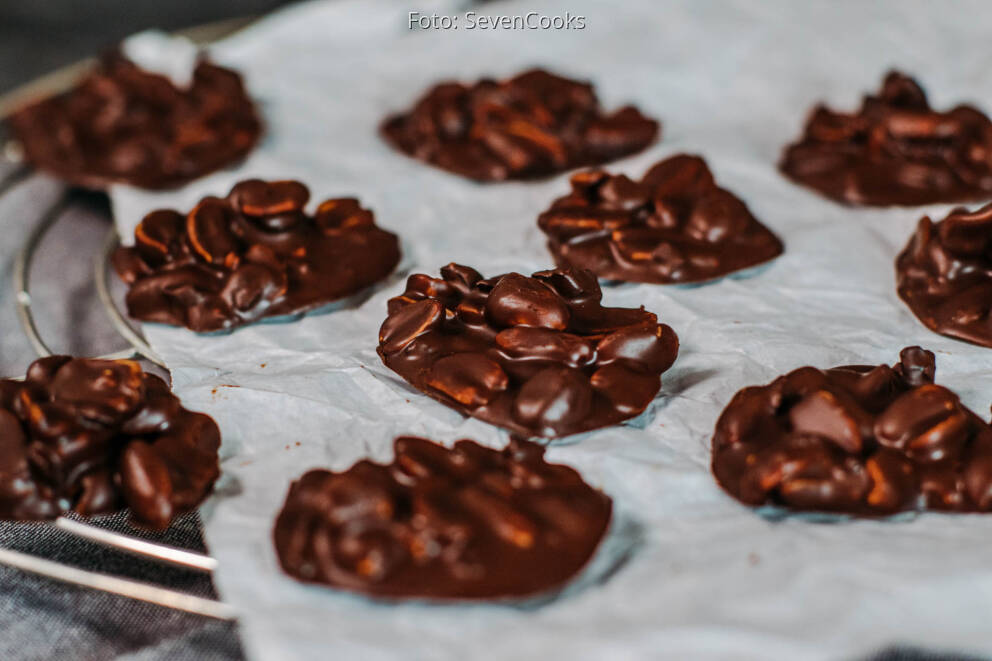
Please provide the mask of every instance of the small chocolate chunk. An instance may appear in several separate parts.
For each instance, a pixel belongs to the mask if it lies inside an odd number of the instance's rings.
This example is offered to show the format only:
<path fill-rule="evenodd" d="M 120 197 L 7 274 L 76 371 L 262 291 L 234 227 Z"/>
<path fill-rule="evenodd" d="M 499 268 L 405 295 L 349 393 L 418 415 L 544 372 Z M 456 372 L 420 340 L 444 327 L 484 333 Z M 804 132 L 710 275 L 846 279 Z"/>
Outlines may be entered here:
<path fill-rule="evenodd" d="M 613 175 L 600 171 L 578 173 L 571 178 L 572 193 L 554 201 L 549 209 L 539 216 L 538 224 L 548 237 L 548 247 L 558 264 L 564 267 L 592 270 L 601 279 L 669 284 L 705 281 L 771 260 L 783 252 L 782 242 L 752 215 L 744 203 L 728 191 L 717 186 L 704 160 L 700 157 L 680 154 L 659 162 L 637 183 L 622 175 Z"/>
<path fill-rule="evenodd" d="M 268 317 L 301 314 L 355 294 L 388 277 L 401 258 L 397 236 L 376 226 L 370 213 L 351 198 L 324 201 L 313 218 L 302 211 L 309 198 L 309 191 L 301 182 L 248 180 L 237 183 L 226 198 L 206 197 L 184 218 L 174 211 L 155 211 L 145 217 L 135 230 L 135 246 L 118 248 L 112 260 L 119 275 L 130 287 L 126 299 L 129 315 L 137 319 L 187 327 L 198 332 L 227 330 Z"/>
<path fill-rule="evenodd" d="M 499 364 L 480 353 L 464 352 L 444 356 L 433 363 L 426 381 L 427 385 L 443 393 L 462 405 L 474 408 L 487 403 L 508 387 L 508 377 Z"/>
<path fill-rule="evenodd" d="M 247 180 L 236 184 L 230 193 L 228 199 L 235 210 L 246 216 L 257 218 L 278 217 L 285 216 L 302 211 L 309 199 L 310 193 L 306 186 L 296 181 L 285 181 L 271 182 L 266 185 L 259 185 L 259 180 Z"/>
<path fill-rule="evenodd" d="M 576 368 L 561 366 L 549 366 L 536 373 L 521 386 L 514 402 L 513 414 L 515 418 L 523 424 L 530 425 L 553 435 L 579 422 L 589 414 L 594 394 L 589 378 Z"/>
<path fill-rule="evenodd" d="M 380 330 L 379 341 L 385 352 L 393 353 L 401 350 L 420 335 L 441 326 L 444 315 L 444 306 L 435 299 L 424 299 L 401 308 L 394 314 L 389 317 Z"/>
<path fill-rule="evenodd" d="M 712 471 L 723 489 L 748 505 L 778 505 L 794 509 L 849 513 L 862 516 L 882 516 L 905 510 L 932 509 L 967 512 L 992 510 L 992 427 L 962 405 L 955 393 L 934 383 L 934 355 L 916 346 L 903 349 L 897 366 L 851 366 L 822 370 L 804 366 L 764 386 L 746 388 L 737 394 L 719 417 L 713 440 Z"/>
<path fill-rule="evenodd" d="M 422 438 L 402 437 L 394 441 L 395 458 L 388 466 L 363 460 L 343 472 L 311 470 L 292 485 L 274 526 L 274 545 L 283 570 L 298 579 L 377 597 L 470 600 L 528 597 L 562 587 L 588 563 L 608 529 L 612 513 L 611 498 L 587 485 L 578 473 L 566 466 L 545 463 L 541 446 L 516 439 L 500 452 L 462 439 L 449 449 Z"/>
<path fill-rule="evenodd" d="M 951 211 L 945 219 L 935 223 L 928 217 L 922 218 L 907 245 L 896 260 L 897 287 L 899 295 L 921 322 L 935 332 L 986 347 L 992 347 L 992 323 L 990 316 L 992 305 L 992 203 L 974 212 L 961 208 Z"/>
<path fill-rule="evenodd" d="M 898 72 L 889 72 L 878 95 L 865 97 L 859 110 L 854 114 L 837 113 L 819 105 L 812 111 L 799 141 L 786 147 L 779 166 L 782 172 L 797 183 L 809 187 L 838 202 L 869 206 L 916 205 L 986 199 L 992 196 L 992 121 L 977 109 L 963 105 L 946 112 L 931 110 L 923 90 L 913 79 Z"/>
<path fill-rule="evenodd" d="M 79 186 L 101 190 L 112 183 L 124 183 L 144 188 L 159 189 L 176 187 L 241 160 L 256 145 L 262 129 L 253 104 L 244 89 L 239 74 L 201 60 L 196 66 L 189 89 L 178 89 L 168 78 L 141 69 L 117 51 L 103 58 L 100 64 L 72 90 L 21 109 L 11 116 L 10 125 L 31 164 Z"/>
<path fill-rule="evenodd" d="M 485 309 L 489 320 L 495 325 L 501 327 L 535 327 L 561 331 L 568 327 L 569 309 L 566 303 L 553 289 L 536 279 L 527 277 L 514 273 L 510 273 L 501 278 L 489 294 Z"/>
<path fill-rule="evenodd" d="M 601 108 L 590 85 L 557 76 L 542 70 L 532 70 L 500 82 L 484 79 L 470 86 L 454 83 L 443 83 L 432 88 L 408 112 L 387 118 L 381 126 L 381 133 L 391 145 L 410 156 L 463 176 L 480 181 L 491 181 L 542 177 L 577 167 L 604 163 L 642 150 L 654 141 L 660 125 L 631 106 L 607 115 Z"/>
<path fill-rule="evenodd" d="M 441 269 L 442 280 L 419 274 L 409 276 L 406 292 L 388 301 L 388 315 L 380 330 L 378 352 L 384 363 L 421 391 L 455 409 L 521 435 L 554 438 L 619 423 L 641 413 L 657 395 L 661 384 L 660 375 L 674 363 L 680 346 L 675 332 L 644 309 L 603 308 L 598 282 L 591 272 L 561 270 L 537 272 L 530 278 L 515 272 L 485 279 L 472 268 L 451 264 Z"/>
<path fill-rule="evenodd" d="M 24 381 L 0 380 L 0 488 L 0 519 L 15 520 L 51 519 L 68 509 L 83 515 L 107 514 L 128 506 L 136 523 L 154 529 L 166 529 L 174 517 L 196 507 L 210 493 L 219 474 L 218 457 L 220 434 L 216 424 L 206 415 L 185 410 L 160 377 L 144 373 L 136 362 L 52 356 L 33 362 Z"/>

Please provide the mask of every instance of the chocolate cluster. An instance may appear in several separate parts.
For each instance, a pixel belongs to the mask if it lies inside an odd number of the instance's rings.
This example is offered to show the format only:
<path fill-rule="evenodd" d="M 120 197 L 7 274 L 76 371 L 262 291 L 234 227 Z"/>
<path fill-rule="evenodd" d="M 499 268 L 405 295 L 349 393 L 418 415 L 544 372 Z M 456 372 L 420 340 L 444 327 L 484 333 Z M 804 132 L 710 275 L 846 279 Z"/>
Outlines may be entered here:
<path fill-rule="evenodd" d="M 899 73 L 888 73 L 878 95 L 865 97 L 859 111 L 853 114 L 837 113 L 819 105 L 810 115 L 801 139 L 785 149 L 780 168 L 788 177 L 837 201 L 857 205 L 918 205 L 992 198 L 992 123 L 985 114 L 971 106 L 961 105 L 947 112 L 937 112 L 929 106 L 925 93 L 913 79 Z"/>
<path fill-rule="evenodd" d="M 105 57 L 95 70 L 70 91 L 23 108 L 10 117 L 10 125 L 27 158 L 35 167 L 86 188 L 102 189 L 114 182 L 152 189 L 175 187 L 241 160 L 256 145 L 262 125 L 237 73 L 204 61 L 197 63 L 189 89 L 179 89 L 167 77 L 143 70 L 118 52 Z"/>
<path fill-rule="evenodd" d="M 822 370 L 804 366 L 764 386 L 749 387 L 737 393 L 718 420 L 713 441 L 712 471 L 725 491 L 748 505 L 777 505 L 794 509 L 877 516 L 924 508 L 962 512 L 992 510 L 992 427 L 966 408 L 952 391 L 934 383 L 935 355 L 916 346 L 904 349 L 896 366 L 853 366 Z"/>
<path fill-rule="evenodd" d="M 572 193 L 558 199 L 538 219 L 538 224 L 548 237 L 548 247 L 559 266 L 588 269 L 603 279 L 667 284 L 704 281 L 769 261 L 783 252 L 782 242 L 753 216 L 745 204 L 731 192 L 718 186 L 705 161 L 697 156 L 678 154 L 655 164 L 640 181 L 598 170 L 578 173 L 571 177 Z"/>
<path fill-rule="evenodd" d="M 929 217 L 922 218 L 909 242 L 896 261 L 898 293 L 918 318 L 933 331 L 982 346 L 992 347 L 992 321 L 989 316 L 992 305 L 992 203 L 974 212 L 959 208 L 954 210 L 942 221 L 934 224 Z"/>
<path fill-rule="evenodd" d="M 402 437 L 395 440 L 395 459 L 388 466 L 363 460 L 343 472 L 311 470 L 293 484 L 275 524 L 274 541 L 280 563 L 285 571 L 296 578 L 374 596 L 455 600 L 529 597 L 561 586 L 586 566 L 607 530 L 613 506 L 609 497 L 587 485 L 572 468 L 545 462 L 541 446 L 517 439 L 501 452 L 461 439 L 450 449 L 421 438 Z"/>
<path fill-rule="evenodd" d="M 209 494 L 218 475 L 219 428 L 209 416 L 185 410 L 160 377 L 144 373 L 136 362 L 52 356 L 35 361 L 29 368 L 24 381 L 0 380 L 0 518 L 7 520 L 51 519 L 70 509 L 82 515 L 106 514 L 128 507 L 136 523 L 155 529 L 165 529 L 176 515 L 193 509 Z"/>
<path fill-rule="evenodd" d="M 158 210 L 147 215 L 136 228 L 133 247 L 120 247 L 113 256 L 114 267 L 129 288 L 126 298 L 129 315 L 139 320 L 187 327 L 198 332 L 227 330 L 268 317 L 302 314 L 358 293 L 390 275 L 400 259 L 398 238 L 375 225 L 373 214 L 352 198 L 330 199 L 320 204 L 312 216 L 304 211 L 310 191 L 301 182 L 248 180 L 236 184 L 226 198 L 205 197 L 185 216 L 173 210 Z"/>
<path fill-rule="evenodd" d="M 604 163 L 642 150 L 654 141 L 659 131 L 659 124 L 629 105 L 609 114 L 603 111 L 591 85 L 535 69 L 503 81 L 484 79 L 472 85 L 450 82 L 436 85 L 407 112 L 386 118 L 380 130 L 389 143 L 408 155 L 454 173 L 479 181 L 536 178 L 581 166 Z"/>
<path fill-rule="evenodd" d="M 642 308 L 610 308 L 601 306 L 601 290 L 593 272 L 554 270 L 535 273 L 531 278 L 514 272 L 486 279 L 470 267 L 452 263 L 442 268 L 440 280 L 420 273 L 409 277 L 405 293 L 388 301 L 388 316 L 380 329 L 378 352 L 384 363 L 422 392 L 459 411 L 526 437 L 558 437 L 616 424 L 642 413 L 661 387 L 661 374 L 675 362 L 679 344 L 675 332 Z"/>

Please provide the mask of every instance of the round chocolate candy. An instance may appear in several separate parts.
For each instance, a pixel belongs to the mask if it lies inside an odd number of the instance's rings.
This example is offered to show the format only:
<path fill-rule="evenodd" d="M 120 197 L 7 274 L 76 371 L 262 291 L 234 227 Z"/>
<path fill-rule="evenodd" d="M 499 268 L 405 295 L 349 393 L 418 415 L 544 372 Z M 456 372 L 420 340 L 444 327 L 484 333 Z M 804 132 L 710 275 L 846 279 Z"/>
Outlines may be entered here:
<path fill-rule="evenodd" d="M 804 366 L 764 386 L 748 387 L 737 393 L 718 420 L 713 440 L 712 470 L 719 484 L 734 497 L 751 506 L 775 505 L 798 510 L 844 513 L 866 516 L 880 516 L 908 510 L 929 509 L 963 512 L 992 510 L 992 427 L 967 408 L 952 391 L 934 383 L 935 355 L 916 346 L 904 349 L 896 366 L 853 366 L 822 370 Z"/>
<path fill-rule="evenodd" d="M 407 112 L 387 118 L 382 124 L 381 133 L 390 144 L 408 155 L 454 173 L 480 181 L 491 181 L 540 177 L 581 166 L 604 163 L 642 150 L 654 141 L 659 131 L 659 124 L 629 105 L 609 114 L 601 108 L 591 85 L 535 69 L 503 81 L 484 79 L 470 86 L 452 82 L 436 85 Z"/>
<path fill-rule="evenodd" d="M 992 303 L 992 203 L 974 212 L 961 208 L 953 210 L 944 220 L 933 223 L 929 217 L 922 218 L 909 242 L 896 261 L 898 293 L 924 325 L 938 333 L 983 346 L 992 347 L 992 323 L 989 318 Z"/>
<path fill-rule="evenodd" d="M 856 205 L 918 205 L 992 198 L 992 120 L 972 106 L 961 105 L 947 112 L 937 112 L 929 106 L 925 93 L 913 79 L 897 72 L 887 74 L 878 96 L 866 96 L 859 111 L 853 114 L 837 113 L 821 105 L 812 110 L 800 141 L 786 147 L 779 168 L 791 179 L 839 202 Z"/>
<path fill-rule="evenodd" d="M 129 288 L 126 298 L 129 315 L 137 319 L 187 327 L 198 332 L 226 331 L 263 318 L 302 314 L 361 292 L 387 277 L 401 259 L 397 236 L 376 226 L 372 214 L 352 198 L 330 199 L 320 204 L 312 216 L 304 211 L 310 192 L 301 182 L 248 180 L 236 184 L 226 198 L 206 197 L 185 216 L 169 209 L 150 212 L 136 228 L 133 247 L 120 247 L 113 256 L 115 268 Z"/>
<path fill-rule="evenodd" d="M 449 449 L 422 438 L 400 437 L 394 442 L 395 458 L 388 466 L 363 460 L 342 473 L 313 469 L 293 484 L 274 526 L 274 543 L 282 569 L 299 579 L 378 597 L 457 600 L 531 597 L 562 586 L 586 566 L 608 529 L 613 508 L 610 498 L 586 484 L 578 473 L 566 466 L 544 462 L 542 446 L 517 439 L 500 452 L 465 439 Z"/>
<path fill-rule="evenodd" d="M 602 279 L 666 284 L 701 282 L 767 262 L 783 252 L 783 243 L 753 216 L 745 204 L 730 192 L 717 186 L 705 161 L 697 156 L 678 154 L 655 164 L 639 182 L 603 171 L 580 172 L 572 177 L 570 194 L 554 201 L 549 209 L 539 216 L 538 225 L 548 237 L 548 247 L 558 264 L 565 267 L 590 269 Z"/>
<path fill-rule="evenodd" d="M 218 457 L 220 434 L 215 422 L 204 414 L 186 411 L 161 378 L 144 372 L 136 362 L 53 356 L 36 360 L 29 368 L 24 381 L 0 380 L 0 520 L 52 519 L 69 509 L 83 515 L 107 514 L 128 507 L 136 523 L 154 529 L 165 529 L 176 515 L 192 510 L 210 493 L 219 474 Z"/>
<path fill-rule="evenodd" d="M 388 301 L 388 316 L 380 330 L 378 352 L 384 363 L 421 391 L 460 411 L 527 437 L 538 436 L 555 438 L 619 423 L 642 413 L 660 390 L 662 373 L 676 360 L 679 343 L 675 332 L 645 309 L 609 308 L 601 306 L 601 291 L 595 275 L 589 271 L 552 270 L 535 273 L 531 278 L 514 272 L 486 279 L 470 267 L 452 264 L 441 269 L 441 279 L 418 274 L 409 277 L 405 293 Z"/>
<path fill-rule="evenodd" d="M 117 51 L 103 58 L 99 65 L 72 90 L 27 106 L 10 116 L 10 125 L 30 164 L 79 186 L 101 190 L 114 182 L 152 189 L 173 188 L 239 161 L 256 145 L 262 126 L 236 72 L 200 60 L 187 90 L 178 88 L 166 77 L 143 70 Z"/>

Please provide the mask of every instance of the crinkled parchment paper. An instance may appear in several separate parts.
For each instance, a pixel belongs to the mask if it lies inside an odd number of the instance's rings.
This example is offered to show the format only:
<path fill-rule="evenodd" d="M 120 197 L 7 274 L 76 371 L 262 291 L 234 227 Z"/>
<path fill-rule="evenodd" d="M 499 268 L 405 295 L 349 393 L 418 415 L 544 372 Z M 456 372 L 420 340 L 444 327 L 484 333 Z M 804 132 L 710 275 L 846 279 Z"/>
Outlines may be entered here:
<path fill-rule="evenodd" d="M 343 469 L 361 457 L 388 459 L 395 435 L 420 434 L 448 442 L 467 436 L 496 447 L 507 441 L 504 432 L 461 416 L 411 389 L 381 366 L 374 349 L 387 298 L 403 289 L 399 279 L 358 308 L 283 324 L 256 325 L 225 336 L 199 337 L 183 329 L 145 326 L 150 342 L 167 361 L 185 406 L 214 415 L 224 432 L 223 483 L 204 511 L 208 546 L 221 562 L 216 581 L 223 598 L 242 610 L 241 628 L 248 656 L 257 660 L 345 659 L 728 658 L 793 659 L 853 658 L 894 642 L 992 652 L 992 516 L 923 515 L 904 521 L 858 521 L 829 525 L 796 518 L 770 523 L 722 493 L 709 474 L 709 441 L 716 418 L 734 392 L 805 364 L 893 363 L 901 347 L 918 343 L 937 352 L 938 378 L 984 416 L 992 399 L 992 351 L 939 337 L 920 325 L 895 295 L 893 260 L 923 212 L 942 216 L 948 208 L 880 210 L 846 209 L 788 182 L 774 169 L 781 147 L 796 136 L 810 107 L 821 98 L 840 108 L 854 107 L 892 65 L 919 76 L 938 108 L 969 100 L 992 112 L 990 13 L 987 3 L 750 1 L 502 2 L 478 6 L 486 14 L 583 14 L 586 29 L 565 31 L 408 30 L 408 10 L 463 15 L 465 5 L 343 1 L 293 7 L 212 48 L 213 58 L 242 71 L 268 122 L 262 146 L 241 166 L 167 194 L 112 191 L 118 225 L 126 236 L 145 212 L 161 206 L 187 209 L 204 194 L 224 194 L 233 182 L 251 176 L 303 179 L 316 199 L 354 194 L 375 211 L 379 224 L 402 235 L 413 269 L 430 274 L 454 259 L 490 275 L 514 269 L 529 273 L 551 264 L 535 216 L 567 188 L 567 175 L 536 183 L 474 184 L 392 152 L 377 136 L 377 123 L 441 79 L 507 75 L 534 64 L 593 81 L 607 107 L 632 102 L 663 121 L 663 140 L 642 154 L 614 163 L 612 169 L 639 176 L 653 162 L 680 151 L 704 154 L 721 184 L 736 192 L 786 242 L 786 254 L 757 276 L 692 289 L 630 284 L 606 290 L 609 305 L 645 306 L 678 331 L 683 349 L 650 413 L 636 424 L 592 432 L 550 449 L 549 460 L 568 463 L 613 497 L 617 510 L 636 521 L 640 539 L 630 558 L 605 581 L 530 610 L 491 605 L 463 608 L 381 604 L 293 581 L 279 572 L 270 540 L 271 525 L 291 480 L 313 466 Z"/>

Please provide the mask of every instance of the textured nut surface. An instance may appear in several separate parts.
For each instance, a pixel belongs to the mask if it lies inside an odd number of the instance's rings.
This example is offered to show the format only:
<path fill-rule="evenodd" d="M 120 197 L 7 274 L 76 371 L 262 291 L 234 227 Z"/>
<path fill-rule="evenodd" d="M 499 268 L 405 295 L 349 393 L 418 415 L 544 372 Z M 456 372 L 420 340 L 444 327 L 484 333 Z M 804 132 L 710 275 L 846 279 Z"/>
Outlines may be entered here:
<path fill-rule="evenodd" d="M 622 422 L 643 412 L 661 389 L 660 375 L 674 364 L 679 344 L 675 332 L 644 309 L 602 307 L 600 286 L 592 272 L 558 270 L 537 272 L 531 278 L 514 272 L 486 279 L 469 267 L 451 264 L 441 269 L 441 280 L 418 273 L 408 278 L 406 292 L 388 301 L 388 315 L 380 330 L 378 353 L 386 365 L 423 392 L 456 409 L 526 437 L 560 437 Z"/>
<path fill-rule="evenodd" d="M 911 78 L 895 71 L 886 75 L 879 93 L 864 98 L 860 109 L 854 113 L 838 113 L 819 106 L 809 115 L 803 134 L 798 141 L 785 148 L 779 167 L 784 174 L 796 182 L 839 202 L 857 205 L 917 205 L 987 199 L 992 191 L 992 123 L 987 116 L 968 106 L 959 106 L 947 112 L 931 110 L 923 89 Z"/>
<path fill-rule="evenodd" d="M 262 180 L 255 179 L 241 182 L 233 186 L 228 198 L 235 210 L 247 216 L 256 217 L 281 216 L 302 211 L 310 197 L 310 192 L 302 183 L 290 180 L 266 182 Z"/>
<path fill-rule="evenodd" d="M 713 438 L 712 469 L 719 484 L 730 494 L 749 505 L 773 504 L 804 510 L 830 511 L 872 516 L 923 508 L 957 511 L 988 511 L 992 506 L 992 427 L 963 406 L 953 392 L 932 382 L 935 372 L 934 354 L 917 347 L 903 349 L 896 366 L 849 366 L 820 371 L 811 367 L 800 368 L 764 386 L 750 387 L 738 393 L 719 417 Z"/>
<path fill-rule="evenodd" d="M 607 531 L 613 505 L 608 497 L 588 486 L 572 468 L 544 462 L 542 447 L 519 439 L 500 452 L 463 439 L 449 449 L 422 438 L 400 437 L 394 443 L 395 457 L 387 466 L 362 460 L 344 472 L 311 470 L 293 484 L 274 526 L 274 545 L 284 571 L 299 579 L 375 596 L 464 600 L 535 595 L 562 586 L 585 566 Z"/>
<path fill-rule="evenodd" d="M 202 60 L 196 67 L 188 89 L 176 88 L 168 78 L 143 70 L 119 53 L 110 53 L 71 90 L 23 108 L 10 118 L 11 126 L 30 163 L 82 187 L 102 189 L 115 182 L 153 189 L 173 188 L 241 160 L 255 146 L 262 129 L 253 104 L 244 89 L 239 74 Z"/>
<path fill-rule="evenodd" d="M 268 317 L 302 314 L 358 293 L 386 278 L 400 260 L 398 237 L 376 226 L 370 213 L 351 198 L 324 201 L 313 218 L 304 212 L 310 191 L 300 182 L 248 180 L 237 183 L 226 198 L 208 197 L 201 200 L 181 223 L 173 211 L 155 211 L 144 218 L 135 231 L 135 247 L 120 247 L 112 259 L 119 276 L 130 286 L 126 299 L 129 315 L 136 319 L 186 327 L 199 332 L 225 331 Z"/>
<path fill-rule="evenodd" d="M 660 283 L 698 282 L 718 277 L 771 260 L 783 252 L 782 242 L 754 217 L 744 203 L 730 192 L 717 185 L 705 161 L 697 156 L 679 154 L 657 163 L 638 181 L 604 172 L 581 172 L 571 178 L 571 194 L 558 198 L 538 219 L 538 225 L 547 236 L 549 249 L 559 265 L 592 270 L 599 277 L 612 280 Z"/>
<path fill-rule="evenodd" d="M 514 417 L 522 423 L 535 426 L 542 431 L 544 435 L 554 435 L 581 420 L 588 415 L 592 405 L 593 393 L 590 382 L 583 373 L 573 368 L 553 366 L 545 368 L 535 374 L 521 386 L 513 405 Z"/>
<path fill-rule="evenodd" d="M 187 411 L 160 378 L 143 372 L 136 362 L 50 356 L 33 362 L 23 382 L 0 380 L 0 478 L 0 519 L 51 519 L 67 508 L 84 515 L 106 514 L 128 506 L 136 523 L 155 529 L 166 529 L 174 517 L 197 506 L 211 491 L 219 474 L 218 459 L 220 436 L 216 423 L 205 415 Z"/>
<path fill-rule="evenodd" d="M 482 80 L 470 86 L 456 83 L 442 83 L 429 90 L 408 112 L 387 118 L 380 127 L 383 137 L 396 148 L 410 156 L 463 176 L 482 181 L 543 177 L 570 168 L 601 163 L 640 151 L 653 142 L 660 130 L 657 122 L 640 114 L 635 108 L 627 107 L 607 116 L 601 109 L 590 85 L 537 70 L 531 70 L 504 81 Z"/>
<path fill-rule="evenodd" d="M 567 328 L 570 315 L 569 309 L 565 301 L 547 286 L 535 279 L 512 273 L 501 278 L 490 293 L 486 305 L 487 316 L 496 325 L 502 327 L 522 326 L 544 328 L 561 331 Z"/>
<path fill-rule="evenodd" d="M 992 324 L 989 319 L 992 308 L 992 253 L 988 250 L 992 242 L 992 203 L 974 211 L 959 208 L 950 212 L 946 218 L 934 224 L 928 216 L 921 219 L 916 230 L 896 260 L 897 292 L 923 324 L 935 332 L 983 346 L 992 347 Z"/>
<path fill-rule="evenodd" d="M 461 404 L 470 407 L 477 407 L 485 404 L 508 387 L 508 377 L 499 364 L 480 353 L 463 352 L 445 356 L 434 363 L 426 380 L 427 385 L 444 393 Z"/>
<path fill-rule="evenodd" d="M 388 317 L 382 325 L 379 335 L 379 341 L 383 351 L 389 354 L 402 350 L 420 335 L 440 326 L 444 316 L 444 306 L 435 299 L 424 299 L 404 307 L 394 314 Z"/>
<path fill-rule="evenodd" d="M 624 361 L 642 365 L 652 371 L 664 372 L 672 365 L 678 353 L 679 344 L 678 337 L 672 329 L 665 324 L 647 324 L 640 326 L 631 326 L 614 331 L 598 342 L 596 349 L 599 365 L 605 365 L 615 361 Z"/>

